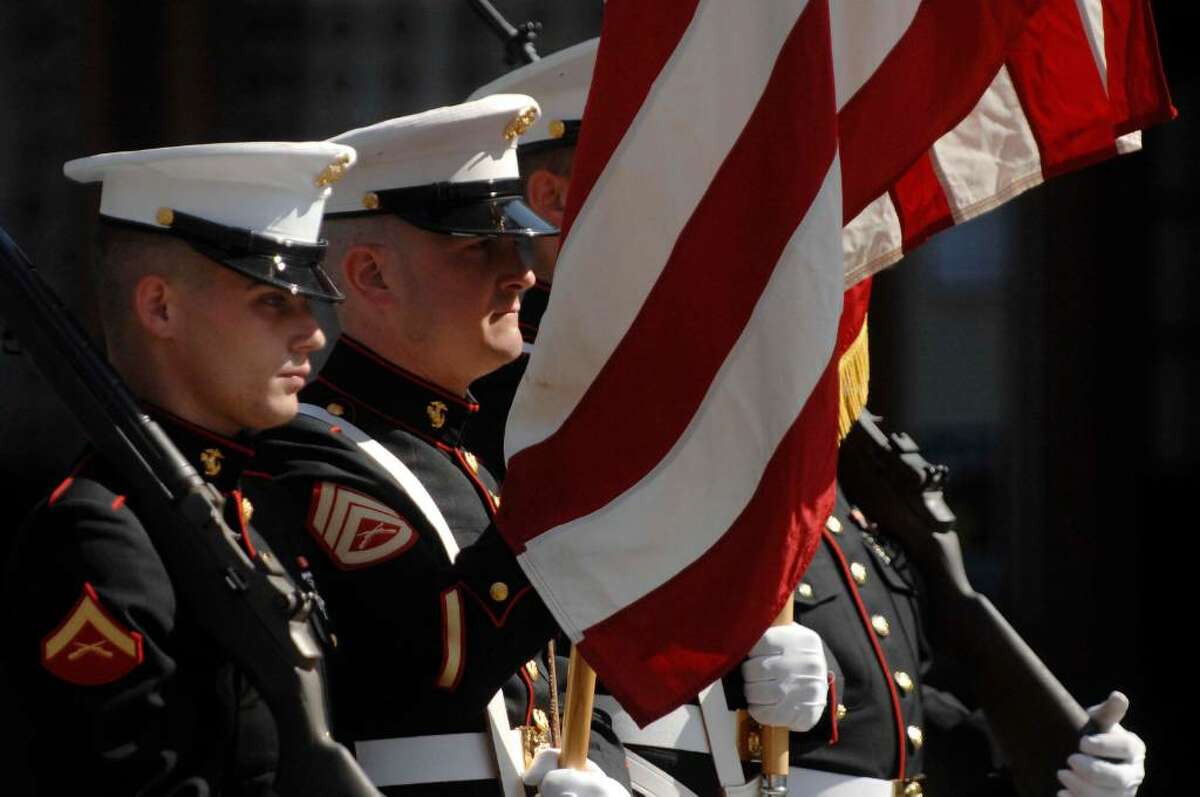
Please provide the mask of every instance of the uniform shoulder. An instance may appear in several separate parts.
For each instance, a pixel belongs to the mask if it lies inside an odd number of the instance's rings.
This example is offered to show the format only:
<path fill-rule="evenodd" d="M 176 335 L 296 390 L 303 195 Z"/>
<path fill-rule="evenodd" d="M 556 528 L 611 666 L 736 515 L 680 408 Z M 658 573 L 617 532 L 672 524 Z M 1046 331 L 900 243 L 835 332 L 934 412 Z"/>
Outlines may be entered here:
<path fill-rule="evenodd" d="M 377 484 L 390 482 L 372 458 L 360 448 L 340 426 L 321 419 L 300 415 L 289 424 L 262 432 L 255 439 L 255 454 L 249 475 L 287 485 L 305 485 L 311 482 L 335 482 L 368 492 L 378 492 Z"/>

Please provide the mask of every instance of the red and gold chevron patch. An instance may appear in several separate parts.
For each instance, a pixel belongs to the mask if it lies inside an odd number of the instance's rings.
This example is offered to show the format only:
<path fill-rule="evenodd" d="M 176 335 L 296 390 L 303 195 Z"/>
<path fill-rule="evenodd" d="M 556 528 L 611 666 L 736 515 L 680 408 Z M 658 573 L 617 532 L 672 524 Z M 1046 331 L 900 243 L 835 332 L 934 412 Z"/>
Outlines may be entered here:
<path fill-rule="evenodd" d="M 59 626 L 44 638 L 42 644 L 42 663 L 46 670 L 62 680 L 81 686 L 96 686 L 114 682 L 126 675 L 143 661 L 142 635 L 126 628 L 109 614 L 100 604 L 98 594 L 90 583 L 85 582 L 80 599 Z"/>

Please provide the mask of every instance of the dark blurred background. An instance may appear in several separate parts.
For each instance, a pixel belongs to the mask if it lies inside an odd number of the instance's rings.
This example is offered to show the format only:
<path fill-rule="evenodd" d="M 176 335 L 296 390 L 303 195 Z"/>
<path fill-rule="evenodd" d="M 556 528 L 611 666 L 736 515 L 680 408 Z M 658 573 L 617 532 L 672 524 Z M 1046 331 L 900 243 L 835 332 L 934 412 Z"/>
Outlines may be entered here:
<path fill-rule="evenodd" d="M 1146 133 L 1143 152 L 1057 179 L 981 219 L 944 233 L 876 280 L 872 314 L 872 408 L 915 437 L 930 460 L 952 466 L 949 497 L 959 517 L 974 582 L 988 593 L 1085 706 L 1119 687 L 1133 698 L 1128 724 L 1144 736 L 1150 748 L 1145 795 L 1189 793 L 1182 703 L 1191 693 L 1192 574 L 1200 433 L 1199 313 L 1200 281 L 1192 251 L 1199 246 L 1197 64 L 1183 14 L 1191 4 L 1159 2 L 1154 5 L 1166 68 L 1180 120 Z M 64 0 L 53 4 L 0 3 L 0 219 L 87 324 L 94 326 L 87 267 L 97 191 L 72 185 L 60 175 L 64 160 L 104 151 L 229 140 L 320 139 L 357 126 L 462 100 L 472 89 L 508 70 L 503 47 L 464 0 L 307 0 L 123 2 Z M 79 434 L 6 335 L 0 355 L 0 495 L 10 522 L 61 478 L 77 450 Z M 496 0 L 513 23 L 535 18 L 545 25 L 537 46 L 545 54 L 599 33 L 600 0 Z"/>

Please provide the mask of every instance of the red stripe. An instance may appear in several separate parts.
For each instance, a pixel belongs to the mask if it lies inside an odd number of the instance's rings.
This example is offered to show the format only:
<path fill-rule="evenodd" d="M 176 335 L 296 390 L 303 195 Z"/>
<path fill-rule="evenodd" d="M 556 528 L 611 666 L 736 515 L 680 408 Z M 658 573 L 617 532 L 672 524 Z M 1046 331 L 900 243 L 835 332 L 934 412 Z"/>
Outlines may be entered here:
<path fill-rule="evenodd" d="M 1148 0 L 1104 0 L 1103 5 L 1109 98 L 1116 121 L 1116 136 L 1173 119 L 1177 114 L 1170 100 L 1159 54 L 1156 32 Z"/>
<path fill-rule="evenodd" d="M 643 104 L 652 84 L 675 49 L 695 14 L 698 0 L 658 0 L 648 3 L 631 0 L 613 0 L 605 5 L 602 29 L 588 100 L 583 113 L 564 221 L 561 227 L 564 240 L 580 207 Z M 591 112 L 594 103 L 600 112 Z"/>
<path fill-rule="evenodd" d="M 923 0 L 912 23 L 874 74 L 839 112 L 839 134 L 843 181 L 844 219 L 848 222 L 879 195 L 941 136 L 969 114 L 1002 65 L 1009 44 L 1039 0 Z"/>
<path fill-rule="evenodd" d="M 861 330 L 867 314 L 873 278 L 868 277 L 855 284 L 843 294 L 843 308 L 839 323 L 838 336 L 835 351 L 834 361 L 840 363 L 841 357 L 858 336 Z"/>
<path fill-rule="evenodd" d="M 1007 65 L 1024 112 L 1039 148 L 1043 175 L 1048 178 L 1115 155 L 1114 130 L 1117 123 L 1083 26 L 1076 0 L 1047 0 L 1029 20 L 1026 30 L 1013 46 Z"/>
<path fill-rule="evenodd" d="M 634 323 L 572 413 L 551 437 L 518 453 L 509 461 L 509 487 L 500 510 L 499 524 L 509 542 L 518 547 L 545 530 L 603 507 L 656 467 L 682 435 L 746 325 L 785 248 L 828 174 L 835 150 L 833 75 L 826 0 L 812 0 L 801 14 L 783 46 L 758 105 L 681 234 L 663 270 Z M 780 147 L 779 141 L 806 141 L 801 157 Z"/>
<path fill-rule="evenodd" d="M 905 251 L 909 251 L 934 234 L 953 225 L 953 216 L 943 187 L 934 170 L 932 160 L 927 150 L 894 184 L 889 193 L 898 215 L 902 234 L 902 246 Z"/>
<path fill-rule="evenodd" d="M 603 683 L 641 726 L 661 716 L 736 665 L 778 613 L 811 560 L 821 536 L 812 531 L 821 527 L 833 507 L 838 376 L 835 359 L 825 370 L 807 405 L 777 448 L 750 503 L 726 533 L 707 553 L 654 592 L 587 630 L 580 649 Z M 736 595 L 715 587 L 722 584 L 736 584 Z M 670 629 L 670 645 L 663 645 L 663 629 Z"/>

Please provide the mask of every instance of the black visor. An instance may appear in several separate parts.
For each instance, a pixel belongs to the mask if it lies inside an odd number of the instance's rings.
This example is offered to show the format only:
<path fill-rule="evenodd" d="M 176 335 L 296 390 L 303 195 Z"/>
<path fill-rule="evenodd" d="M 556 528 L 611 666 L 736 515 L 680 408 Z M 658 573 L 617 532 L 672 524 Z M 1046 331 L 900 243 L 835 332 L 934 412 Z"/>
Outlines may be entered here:
<path fill-rule="evenodd" d="M 331 214 L 332 217 L 384 212 L 391 213 L 420 228 L 439 233 L 464 236 L 493 237 L 503 236 L 532 237 L 559 234 L 559 230 L 531 209 L 522 198 L 522 183 L 517 179 L 443 183 L 373 192 L 375 208 L 349 214 Z"/>
<path fill-rule="evenodd" d="M 177 211 L 168 213 L 170 222 L 165 230 L 144 225 L 135 226 L 169 234 L 182 239 L 200 253 L 254 280 L 286 290 L 293 294 L 328 302 L 340 302 L 345 298 L 321 266 L 327 247 L 326 242 L 311 243 L 277 238 L 246 229 L 231 227 Z"/>

